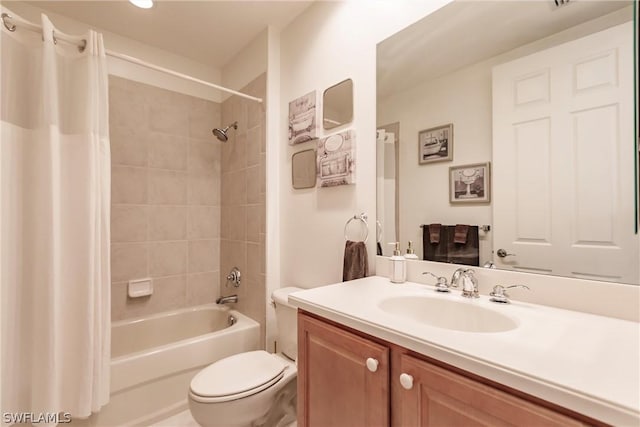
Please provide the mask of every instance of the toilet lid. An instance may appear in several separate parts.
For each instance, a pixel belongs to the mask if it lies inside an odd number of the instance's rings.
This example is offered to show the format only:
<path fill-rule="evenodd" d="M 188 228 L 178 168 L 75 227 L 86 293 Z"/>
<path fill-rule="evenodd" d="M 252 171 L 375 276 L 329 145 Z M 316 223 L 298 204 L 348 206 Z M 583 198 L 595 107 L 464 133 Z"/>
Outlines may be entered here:
<path fill-rule="evenodd" d="M 190 387 L 193 394 L 203 397 L 212 398 L 233 397 L 237 398 L 246 396 L 262 390 L 276 382 L 283 376 L 286 365 L 283 361 L 265 351 L 260 350 L 237 354 L 220 360 L 212 364 L 200 372 L 192 379 Z"/>

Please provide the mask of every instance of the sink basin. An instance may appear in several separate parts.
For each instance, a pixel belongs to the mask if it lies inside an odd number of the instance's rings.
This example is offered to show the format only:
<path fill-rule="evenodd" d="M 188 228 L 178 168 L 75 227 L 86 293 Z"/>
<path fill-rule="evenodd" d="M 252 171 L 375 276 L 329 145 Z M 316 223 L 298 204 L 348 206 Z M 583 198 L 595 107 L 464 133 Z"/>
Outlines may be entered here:
<path fill-rule="evenodd" d="M 503 332 L 514 329 L 519 325 L 515 320 L 496 311 L 476 305 L 473 300 L 466 302 L 429 297 L 404 296 L 388 298 L 379 303 L 379 308 L 389 314 L 440 328 L 466 332 L 478 332 L 482 333 Z"/>

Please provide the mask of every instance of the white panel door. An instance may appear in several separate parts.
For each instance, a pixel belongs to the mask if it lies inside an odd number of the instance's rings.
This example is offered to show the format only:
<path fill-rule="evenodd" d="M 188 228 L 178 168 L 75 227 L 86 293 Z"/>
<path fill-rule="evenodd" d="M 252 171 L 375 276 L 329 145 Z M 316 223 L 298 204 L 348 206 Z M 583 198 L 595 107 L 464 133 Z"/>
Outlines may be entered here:
<path fill-rule="evenodd" d="M 639 241 L 635 231 L 634 208 L 633 59 L 633 30 L 630 22 L 493 68 L 493 174 L 494 260 L 498 267 L 598 280 L 638 283 Z M 495 255 L 501 248 L 511 255 L 502 258 Z"/>

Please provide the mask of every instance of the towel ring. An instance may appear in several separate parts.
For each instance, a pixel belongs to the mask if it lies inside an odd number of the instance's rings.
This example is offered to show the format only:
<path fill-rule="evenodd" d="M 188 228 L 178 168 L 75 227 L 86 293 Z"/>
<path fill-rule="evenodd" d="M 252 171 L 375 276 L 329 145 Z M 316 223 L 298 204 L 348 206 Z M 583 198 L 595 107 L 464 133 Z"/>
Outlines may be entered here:
<path fill-rule="evenodd" d="M 348 226 L 352 221 L 357 220 L 361 221 L 364 224 L 366 233 L 363 242 L 367 243 L 369 232 L 368 225 L 367 221 L 368 217 L 366 213 L 362 213 L 359 215 L 355 215 L 347 220 L 344 227 L 344 232 L 345 240 L 348 241 L 349 239 L 347 235 L 347 230 Z"/>

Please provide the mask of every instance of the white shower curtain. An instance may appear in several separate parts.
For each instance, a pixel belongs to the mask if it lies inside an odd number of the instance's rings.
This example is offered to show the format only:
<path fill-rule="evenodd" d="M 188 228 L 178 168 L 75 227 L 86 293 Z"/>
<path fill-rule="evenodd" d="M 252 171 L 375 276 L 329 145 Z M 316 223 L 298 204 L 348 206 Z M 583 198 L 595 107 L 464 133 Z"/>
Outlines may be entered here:
<path fill-rule="evenodd" d="M 2 27 L 1 60 L 0 211 L 2 310 L 2 412 L 70 413 L 75 417 L 85 417 L 99 410 L 109 399 L 110 322 L 110 152 L 108 134 L 108 86 L 105 53 L 101 35 L 91 31 L 83 36 L 87 43 L 83 53 L 74 45 L 63 42 L 54 43 L 54 34 L 60 34 L 46 16 L 42 15 L 42 34 L 19 27 L 13 33 Z"/>

